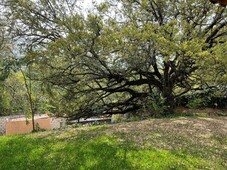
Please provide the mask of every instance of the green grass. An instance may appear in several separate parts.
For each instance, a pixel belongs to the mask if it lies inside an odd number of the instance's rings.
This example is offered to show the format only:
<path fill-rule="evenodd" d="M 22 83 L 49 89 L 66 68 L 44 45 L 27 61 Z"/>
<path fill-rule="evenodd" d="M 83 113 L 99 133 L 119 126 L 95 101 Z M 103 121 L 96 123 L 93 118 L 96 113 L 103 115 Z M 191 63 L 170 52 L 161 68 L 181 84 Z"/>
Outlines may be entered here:
<path fill-rule="evenodd" d="M 216 149 L 224 149 L 220 147 L 226 144 L 226 136 L 219 138 L 216 136 L 211 140 L 221 141 L 221 145 L 209 146 L 203 145 L 197 141 L 197 146 L 191 140 L 181 136 L 177 133 L 171 136 L 167 131 L 163 132 L 161 127 L 156 129 L 148 123 L 152 123 L 153 126 L 161 120 L 125 123 L 106 126 L 100 126 L 76 128 L 68 128 L 56 131 L 49 131 L 25 135 L 3 136 L 0 137 L 0 170 L 23 170 L 27 169 L 44 170 L 62 170 L 67 169 L 78 170 L 86 170 L 90 169 L 99 170 L 122 170 L 126 169 L 131 170 L 136 170 L 175 169 L 183 170 L 188 169 L 226 169 L 225 161 L 226 155 L 224 151 L 216 154 Z M 142 130 L 138 125 L 144 125 Z M 162 123 L 166 121 L 171 119 L 165 119 Z M 180 128 L 180 126 L 174 128 Z"/>

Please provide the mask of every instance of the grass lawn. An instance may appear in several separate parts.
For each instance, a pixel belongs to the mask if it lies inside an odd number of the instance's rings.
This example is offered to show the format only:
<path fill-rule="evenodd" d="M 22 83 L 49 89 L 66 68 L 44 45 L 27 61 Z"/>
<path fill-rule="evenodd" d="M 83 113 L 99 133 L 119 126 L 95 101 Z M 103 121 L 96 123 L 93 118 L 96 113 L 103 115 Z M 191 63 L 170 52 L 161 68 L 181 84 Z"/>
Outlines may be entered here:
<path fill-rule="evenodd" d="M 48 131 L 25 135 L 3 136 L 0 137 L 0 170 L 34 170 L 65 170 L 63 169 L 82 170 L 94 169 L 101 170 L 122 170 L 126 169 L 131 170 L 152 170 L 159 169 L 163 170 L 174 169 L 208 169 L 227 170 L 227 117 L 206 118 L 186 117 L 179 117 L 177 118 L 149 119 L 149 120 L 140 121 L 88 127 L 74 128 L 70 127 L 60 130 L 52 131 Z"/>

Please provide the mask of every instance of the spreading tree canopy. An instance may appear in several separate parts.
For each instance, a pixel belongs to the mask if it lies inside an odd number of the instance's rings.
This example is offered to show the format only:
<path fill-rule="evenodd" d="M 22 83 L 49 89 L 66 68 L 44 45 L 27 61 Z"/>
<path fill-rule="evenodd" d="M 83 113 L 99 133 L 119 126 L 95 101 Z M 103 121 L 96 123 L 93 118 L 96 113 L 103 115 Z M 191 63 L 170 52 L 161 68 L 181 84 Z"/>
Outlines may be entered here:
<path fill-rule="evenodd" d="M 212 63 L 221 58 L 226 57 L 227 13 L 225 8 L 214 6 L 206 0 L 135 0 L 107 1 L 97 6 L 92 13 L 83 13 L 77 5 L 76 1 L 40 0 L 23 0 L 19 1 L 11 0 L 6 2 L 9 13 L 8 17 L 12 20 L 12 29 L 15 36 L 23 47 L 26 47 L 27 57 L 37 63 L 37 79 L 42 80 L 50 89 L 58 91 L 60 89 L 66 106 L 64 111 L 74 118 L 104 114 L 122 114 L 148 108 L 158 98 L 163 105 L 163 114 L 173 113 L 176 98 L 189 91 L 202 88 L 203 75 L 208 74 L 204 70 L 208 61 Z"/>

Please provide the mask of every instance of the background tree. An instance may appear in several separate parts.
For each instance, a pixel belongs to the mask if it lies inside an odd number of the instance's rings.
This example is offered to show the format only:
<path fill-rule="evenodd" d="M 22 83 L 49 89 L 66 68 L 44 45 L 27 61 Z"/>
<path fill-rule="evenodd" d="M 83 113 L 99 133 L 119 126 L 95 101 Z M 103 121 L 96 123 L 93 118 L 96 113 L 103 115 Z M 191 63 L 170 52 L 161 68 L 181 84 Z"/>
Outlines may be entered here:
<path fill-rule="evenodd" d="M 11 111 L 8 99 L 9 97 L 7 93 L 7 89 L 5 85 L 4 81 L 8 76 L 10 74 L 10 70 L 13 68 L 14 62 L 12 50 L 12 44 L 8 35 L 7 28 L 7 23 L 6 19 L 2 16 L 0 18 L 0 115 L 10 114 L 8 113 Z"/>
<path fill-rule="evenodd" d="M 2 92 L 1 108 L 2 109 L 4 114 L 10 115 L 15 114 L 23 114 L 27 112 L 27 107 L 28 109 L 26 95 L 25 90 L 26 92 L 26 90 L 24 86 L 23 79 L 22 75 L 18 73 L 10 73 L 10 74 L 7 79 L 3 82 L 1 87 L 3 91 Z"/>
<path fill-rule="evenodd" d="M 9 38 L 7 34 L 8 34 L 6 24 L 7 26 L 6 20 L 5 22 L 4 18 L 0 18 L 0 80 L 2 81 L 6 79 L 10 71 L 11 66 L 14 64 L 12 48 L 12 45 Z"/>

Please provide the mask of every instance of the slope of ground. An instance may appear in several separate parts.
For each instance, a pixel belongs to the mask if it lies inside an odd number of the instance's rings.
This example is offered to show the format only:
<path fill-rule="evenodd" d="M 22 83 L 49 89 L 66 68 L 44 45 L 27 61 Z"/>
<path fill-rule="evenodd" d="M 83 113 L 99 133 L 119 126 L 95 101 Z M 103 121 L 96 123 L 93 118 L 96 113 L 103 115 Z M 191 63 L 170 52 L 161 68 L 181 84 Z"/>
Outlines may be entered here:
<path fill-rule="evenodd" d="M 130 169 L 128 170 L 139 169 L 194 169 L 227 169 L 227 117 L 204 118 L 188 117 L 181 117 L 179 118 L 152 119 L 141 121 L 131 122 L 89 127 L 74 128 L 70 127 L 65 129 L 54 131 L 48 131 L 25 135 L 5 136 L 0 137 L 0 170 L 45 169 L 78 169 L 117 170 Z"/>

